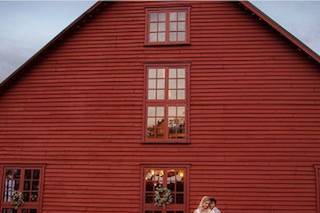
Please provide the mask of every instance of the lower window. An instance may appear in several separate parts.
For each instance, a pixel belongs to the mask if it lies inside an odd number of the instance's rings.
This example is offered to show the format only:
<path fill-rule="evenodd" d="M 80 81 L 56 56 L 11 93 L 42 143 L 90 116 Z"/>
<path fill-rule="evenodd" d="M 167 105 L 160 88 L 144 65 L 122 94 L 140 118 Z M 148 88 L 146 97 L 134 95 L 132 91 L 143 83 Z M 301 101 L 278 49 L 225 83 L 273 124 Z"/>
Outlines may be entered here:
<path fill-rule="evenodd" d="M 21 210 L 12 208 L 3 208 L 2 211 L 2 213 L 19 213 L 17 212 L 26 213 L 37 213 L 40 212 L 36 210 L 38 209 L 29 208 L 31 209 L 22 208 Z"/>
<path fill-rule="evenodd" d="M 186 192 L 187 184 L 187 167 L 144 167 L 143 170 L 144 177 L 143 192 L 143 213 L 185 213 L 187 208 L 187 196 Z"/>
<path fill-rule="evenodd" d="M 4 176 L 2 179 L 2 192 L 1 213 L 40 213 L 41 196 L 41 192 L 43 167 L 5 167 L 3 172 Z"/>

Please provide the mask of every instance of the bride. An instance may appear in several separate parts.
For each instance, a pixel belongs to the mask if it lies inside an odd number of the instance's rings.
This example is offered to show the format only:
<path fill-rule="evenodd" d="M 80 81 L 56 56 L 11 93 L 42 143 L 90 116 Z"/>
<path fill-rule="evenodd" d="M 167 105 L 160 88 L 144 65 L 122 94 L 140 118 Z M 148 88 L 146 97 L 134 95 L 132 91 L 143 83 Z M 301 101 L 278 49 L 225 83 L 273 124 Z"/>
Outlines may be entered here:
<path fill-rule="evenodd" d="M 209 209 L 210 203 L 210 197 L 206 196 L 203 196 L 201 200 L 198 207 L 193 213 L 210 213 L 211 211 L 210 207 Z"/>

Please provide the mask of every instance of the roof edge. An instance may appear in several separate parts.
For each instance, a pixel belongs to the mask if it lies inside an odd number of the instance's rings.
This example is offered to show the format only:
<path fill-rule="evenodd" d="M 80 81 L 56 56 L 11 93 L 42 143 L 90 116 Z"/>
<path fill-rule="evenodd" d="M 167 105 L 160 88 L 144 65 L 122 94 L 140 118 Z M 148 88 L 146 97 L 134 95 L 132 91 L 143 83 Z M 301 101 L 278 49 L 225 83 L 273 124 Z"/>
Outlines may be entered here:
<path fill-rule="evenodd" d="M 251 3 L 248 1 L 243 1 L 239 0 L 240 4 L 244 6 L 244 7 L 252 12 L 260 18 L 285 37 L 291 42 L 313 59 L 317 62 L 320 63 L 320 56 L 315 52 L 307 46 L 300 40 L 297 38 L 292 34 L 278 24 L 272 19 L 267 15 Z"/>
<path fill-rule="evenodd" d="M 79 23 L 89 16 L 102 2 L 103 1 L 98 1 L 95 3 L 81 15 L 65 28 L 57 35 L 52 39 L 44 46 L 39 50 L 30 58 L 24 63 L 20 66 L 12 73 L 0 83 L 0 94 L 10 82 L 14 80 L 14 79 L 23 69 L 32 64 L 35 60 L 38 57 L 42 54 L 50 47 L 56 43 L 60 38 L 68 32 L 72 30 Z"/>

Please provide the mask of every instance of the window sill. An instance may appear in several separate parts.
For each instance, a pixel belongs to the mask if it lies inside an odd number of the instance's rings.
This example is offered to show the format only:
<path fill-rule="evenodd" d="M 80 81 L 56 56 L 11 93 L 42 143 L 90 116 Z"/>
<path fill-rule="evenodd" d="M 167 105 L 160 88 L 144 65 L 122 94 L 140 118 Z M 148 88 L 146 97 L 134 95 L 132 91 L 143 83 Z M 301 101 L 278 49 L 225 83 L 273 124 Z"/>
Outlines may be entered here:
<path fill-rule="evenodd" d="M 144 47 L 169 47 L 180 46 L 178 47 L 183 46 L 191 46 L 191 43 L 189 42 L 185 42 L 187 43 L 146 43 L 145 42 Z"/>
<path fill-rule="evenodd" d="M 168 145 L 169 144 L 175 145 L 178 144 L 192 144 L 188 141 L 145 141 L 141 143 L 144 144 L 154 144 L 158 145 L 159 143 L 159 145 L 164 144 Z"/>

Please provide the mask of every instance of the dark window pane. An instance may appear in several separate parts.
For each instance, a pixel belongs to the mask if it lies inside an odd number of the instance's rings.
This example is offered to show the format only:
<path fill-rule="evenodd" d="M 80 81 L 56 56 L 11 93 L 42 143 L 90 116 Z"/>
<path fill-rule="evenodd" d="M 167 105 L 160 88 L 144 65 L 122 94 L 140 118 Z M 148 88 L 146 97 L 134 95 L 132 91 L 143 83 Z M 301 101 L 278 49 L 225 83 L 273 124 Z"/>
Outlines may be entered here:
<path fill-rule="evenodd" d="M 22 209 L 22 213 L 28 213 L 28 209 Z"/>
<path fill-rule="evenodd" d="M 38 169 L 34 169 L 33 172 L 33 177 L 34 181 L 35 179 L 39 179 L 40 175 L 40 170 Z"/>
<path fill-rule="evenodd" d="M 39 181 L 33 181 L 32 184 L 32 189 L 33 191 L 38 190 L 39 190 Z"/>
<path fill-rule="evenodd" d="M 19 184 L 20 184 L 19 180 L 15 180 L 14 189 L 15 191 L 19 190 Z"/>
<path fill-rule="evenodd" d="M 37 213 L 37 209 L 30 209 L 30 213 Z"/>
<path fill-rule="evenodd" d="M 20 179 L 21 171 L 20 169 L 15 169 L 12 171 L 14 171 L 13 175 L 14 173 L 14 179 Z"/>
<path fill-rule="evenodd" d="M 23 192 L 23 199 L 25 202 L 29 202 L 30 201 L 30 197 L 29 192 Z"/>
<path fill-rule="evenodd" d="M 177 203 L 175 201 L 176 197 L 174 193 L 171 194 L 173 202 L 173 203 Z"/>
<path fill-rule="evenodd" d="M 27 179 L 31 179 L 31 170 L 30 169 L 26 169 L 25 172 L 25 177 L 23 178 Z"/>
<path fill-rule="evenodd" d="M 6 172 L 6 179 L 14 179 L 14 176 L 15 170 L 11 169 L 7 169 Z"/>
<path fill-rule="evenodd" d="M 38 199 L 38 192 L 32 192 L 31 195 L 31 200 L 32 202 L 36 202 Z"/>
<path fill-rule="evenodd" d="M 185 213 L 182 211 L 176 211 L 176 213 Z"/>
<path fill-rule="evenodd" d="M 171 190 L 171 192 L 174 192 L 175 188 L 175 184 L 173 183 L 169 183 L 171 184 L 167 184 L 167 188 Z"/>
<path fill-rule="evenodd" d="M 166 211 L 166 213 L 174 213 L 174 211 Z"/>
<path fill-rule="evenodd" d="M 154 211 L 154 213 L 161 213 L 161 211 Z"/>
<path fill-rule="evenodd" d="M 184 195 L 182 194 L 176 194 L 176 203 L 181 204 L 185 203 L 184 202 Z"/>
<path fill-rule="evenodd" d="M 2 213 L 17 213 L 17 210 L 13 209 L 6 208 L 2 209 Z"/>
<path fill-rule="evenodd" d="M 147 181 L 146 184 L 146 191 L 153 191 L 153 183 L 149 181 Z"/>
<path fill-rule="evenodd" d="M 146 195 L 145 202 L 148 203 L 153 203 L 153 193 L 146 193 Z"/>
<path fill-rule="evenodd" d="M 23 186 L 24 190 L 30 190 L 31 187 L 30 184 L 31 186 L 30 181 L 24 181 L 24 188 Z"/>
<path fill-rule="evenodd" d="M 179 192 L 183 192 L 184 190 L 184 183 L 182 182 L 177 182 L 177 186 L 176 191 Z"/>

